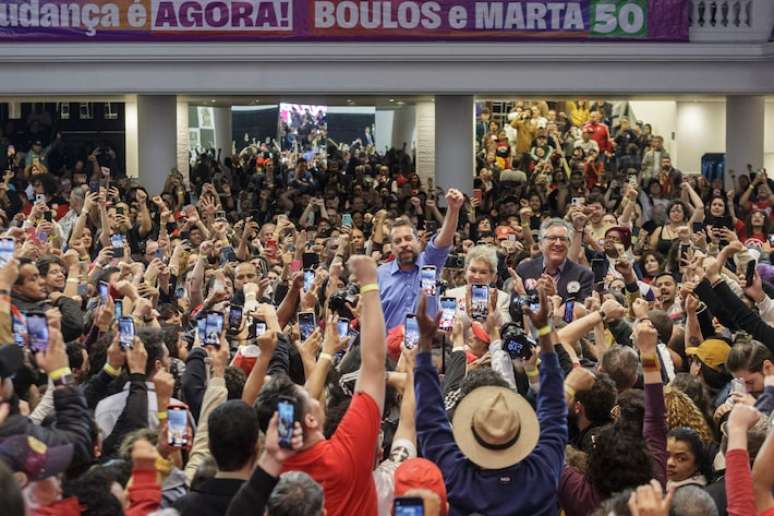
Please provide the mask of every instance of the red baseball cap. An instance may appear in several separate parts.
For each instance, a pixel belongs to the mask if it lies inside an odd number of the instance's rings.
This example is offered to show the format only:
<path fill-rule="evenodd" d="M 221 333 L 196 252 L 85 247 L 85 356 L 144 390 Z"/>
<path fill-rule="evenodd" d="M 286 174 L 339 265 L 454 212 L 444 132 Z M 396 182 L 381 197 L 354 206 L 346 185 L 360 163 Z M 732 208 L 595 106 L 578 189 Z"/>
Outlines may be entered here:
<path fill-rule="evenodd" d="M 471 326 L 474 336 L 488 345 L 491 341 L 490 335 L 487 332 L 482 324 L 478 321 L 474 321 Z"/>
<path fill-rule="evenodd" d="M 412 458 L 403 462 L 396 470 L 394 475 L 395 485 L 394 492 L 395 496 L 404 496 L 405 493 L 413 489 L 426 489 L 435 493 L 440 498 L 441 516 L 447 516 L 447 493 L 443 476 L 441 471 L 435 464 L 428 460 L 423 458 Z"/>

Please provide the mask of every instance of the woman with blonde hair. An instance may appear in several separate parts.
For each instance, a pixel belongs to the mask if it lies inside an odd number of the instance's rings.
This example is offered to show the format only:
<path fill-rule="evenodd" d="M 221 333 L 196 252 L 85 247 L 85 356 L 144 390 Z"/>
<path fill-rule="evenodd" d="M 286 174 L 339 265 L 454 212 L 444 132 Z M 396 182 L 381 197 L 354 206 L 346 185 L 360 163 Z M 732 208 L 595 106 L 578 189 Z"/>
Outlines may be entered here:
<path fill-rule="evenodd" d="M 666 408 L 667 424 L 670 430 L 681 427 L 687 427 L 693 429 L 700 437 L 703 443 L 708 444 L 714 442 L 714 438 L 713 433 L 703 416 L 701 412 L 695 404 L 685 393 L 674 387 L 667 385 L 664 389 L 664 395 Z"/>

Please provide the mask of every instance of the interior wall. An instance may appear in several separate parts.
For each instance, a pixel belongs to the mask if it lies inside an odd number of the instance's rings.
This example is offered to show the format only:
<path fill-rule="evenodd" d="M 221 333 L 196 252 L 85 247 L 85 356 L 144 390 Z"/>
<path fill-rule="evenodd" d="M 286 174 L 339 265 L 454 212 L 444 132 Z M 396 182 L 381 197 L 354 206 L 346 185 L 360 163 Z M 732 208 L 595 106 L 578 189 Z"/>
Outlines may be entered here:
<path fill-rule="evenodd" d="M 675 134 L 677 123 L 677 102 L 668 100 L 635 100 L 630 102 L 630 106 L 637 119 L 652 126 L 654 134 L 661 135 L 664 139 L 664 145 L 666 149 L 671 155 L 673 160 L 679 160 L 678 150 L 675 144 Z"/>
<path fill-rule="evenodd" d="M 768 98 L 765 103 L 764 126 L 764 165 L 770 177 L 774 177 L 774 98 Z"/>
<path fill-rule="evenodd" d="M 707 153 L 723 153 L 726 149 L 726 107 L 725 102 L 720 100 L 695 102 L 677 101 L 676 153 L 677 157 L 677 167 L 685 173 L 694 174 L 701 173 L 701 157 Z"/>
<path fill-rule="evenodd" d="M 378 152 L 383 152 L 385 148 L 392 147 L 392 141 L 393 127 L 395 115 L 394 110 L 390 109 L 377 109 L 375 113 L 375 146 Z"/>

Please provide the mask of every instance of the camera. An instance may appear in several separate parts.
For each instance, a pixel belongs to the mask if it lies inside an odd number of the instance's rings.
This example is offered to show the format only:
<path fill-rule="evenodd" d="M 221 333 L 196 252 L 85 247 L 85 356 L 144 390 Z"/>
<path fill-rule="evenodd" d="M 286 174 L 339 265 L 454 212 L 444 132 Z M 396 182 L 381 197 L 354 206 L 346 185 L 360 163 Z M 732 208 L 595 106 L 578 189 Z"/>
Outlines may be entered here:
<path fill-rule="evenodd" d="M 523 296 L 512 295 L 509 307 L 509 311 L 512 321 L 520 322 L 525 312 L 524 308 L 528 307 L 535 311 L 539 309 L 540 302 L 537 293 L 533 292 Z"/>
<path fill-rule="evenodd" d="M 450 254 L 447 258 L 444 267 L 449 268 L 464 269 L 465 265 L 465 255 Z"/>
<path fill-rule="evenodd" d="M 353 284 L 348 284 L 345 288 L 339 290 L 332 295 L 329 300 L 329 308 L 337 313 L 341 317 L 351 319 L 355 317 L 347 306 L 347 302 L 350 306 L 355 306 L 359 292 L 359 288 Z"/>
<path fill-rule="evenodd" d="M 539 309 L 540 301 L 538 295 L 535 293 L 517 297 L 516 300 L 523 313 L 525 307 L 529 307 L 532 311 L 536 311 Z"/>
<path fill-rule="evenodd" d="M 532 355 L 532 347 L 537 345 L 535 340 L 529 335 L 525 333 L 523 329 L 515 323 L 511 322 L 503 325 L 501 329 L 502 349 L 509 353 L 510 359 L 517 359 L 528 360 Z"/>

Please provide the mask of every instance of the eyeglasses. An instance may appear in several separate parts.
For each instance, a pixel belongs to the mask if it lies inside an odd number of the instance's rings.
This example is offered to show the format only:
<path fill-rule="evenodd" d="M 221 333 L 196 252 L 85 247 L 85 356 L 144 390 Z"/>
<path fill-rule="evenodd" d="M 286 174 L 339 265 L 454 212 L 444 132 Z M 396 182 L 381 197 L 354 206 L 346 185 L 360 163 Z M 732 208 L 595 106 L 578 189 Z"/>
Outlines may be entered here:
<path fill-rule="evenodd" d="M 569 238 L 565 236 L 545 236 L 544 239 L 545 240 L 549 242 L 561 242 L 565 243 L 569 242 Z"/>

